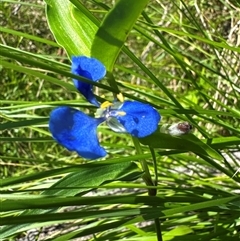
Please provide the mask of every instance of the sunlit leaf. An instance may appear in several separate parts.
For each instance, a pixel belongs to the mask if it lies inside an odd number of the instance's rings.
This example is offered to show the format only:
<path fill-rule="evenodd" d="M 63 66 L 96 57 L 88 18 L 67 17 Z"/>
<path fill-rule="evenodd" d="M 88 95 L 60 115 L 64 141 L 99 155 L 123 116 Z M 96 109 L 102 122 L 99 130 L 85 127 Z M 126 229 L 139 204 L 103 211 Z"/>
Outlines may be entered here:
<path fill-rule="evenodd" d="M 93 165 L 82 165 L 77 172 L 71 173 L 56 183 L 51 187 L 42 193 L 42 195 L 54 195 L 69 196 L 73 196 L 82 192 L 92 189 L 91 186 L 95 187 L 100 185 L 106 182 L 108 182 L 122 178 L 134 172 L 138 172 L 139 170 L 136 164 L 132 162 L 119 162 L 121 163 L 107 164 L 101 163 L 99 164 L 97 163 Z M 32 223 L 31 215 L 39 215 L 44 213 L 55 212 L 56 209 L 52 210 L 46 207 L 42 209 L 24 212 L 19 218 L 19 222 L 14 223 L 19 225 L 10 226 L 6 226 L 2 229 L 0 234 L 0 238 L 4 238 L 9 236 L 17 232 L 23 231 L 30 228 L 30 223 Z M 47 217 L 43 214 L 44 219 Z M 12 222 L 5 222 L 9 224 Z M 27 224 L 21 224 L 22 222 Z M 40 220 L 42 218 L 39 216 Z"/>
<path fill-rule="evenodd" d="M 141 13 L 149 1 L 150 0 L 131 0 L 133 1 L 125 0 L 119 0 L 114 6 L 107 14 L 96 34 L 91 49 L 91 55 L 96 58 L 100 60 L 106 67 L 108 71 L 112 71 L 114 63 L 130 31 L 134 25 L 138 18 Z"/>
<path fill-rule="evenodd" d="M 158 131 L 148 137 L 139 139 L 142 144 L 151 146 L 151 147 L 155 148 L 168 149 L 172 149 L 190 151 L 195 153 L 198 154 L 209 156 L 218 160 L 222 160 L 223 159 L 221 155 L 207 144 L 203 142 L 195 136 L 191 134 L 180 136 L 182 137 L 174 137 L 170 135 L 162 133 Z"/>
<path fill-rule="evenodd" d="M 96 25 L 88 18 L 80 8 L 76 8 L 70 1 L 66 0 L 44 0 L 47 4 L 46 11 L 49 26 L 56 40 L 66 51 L 70 57 L 73 55 L 81 55 L 90 56 L 90 51 L 92 42 L 97 29 Z M 84 8 L 83 4 L 81 8 Z"/>

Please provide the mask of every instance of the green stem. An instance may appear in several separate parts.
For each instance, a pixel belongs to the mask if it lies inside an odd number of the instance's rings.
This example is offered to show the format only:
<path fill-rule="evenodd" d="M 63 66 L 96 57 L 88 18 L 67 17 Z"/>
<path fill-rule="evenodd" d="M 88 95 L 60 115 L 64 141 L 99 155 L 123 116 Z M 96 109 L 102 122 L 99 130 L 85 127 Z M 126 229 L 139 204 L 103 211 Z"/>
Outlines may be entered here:
<path fill-rule="evenodd" d="M 145 159 L 140 160 L 141 165 L 143 172 L 144 170 L 144 174 L 142 177 L 147 186 L 157 186 L 158 175 L 157 174 L 157 169 L 156 158 L 154 150 L 151 147 L 150 150 L 153 158 L 155 174 L 155 184 L 152 180 L 149 169 L 147 163 Z M 161 231 L 161 224 L 159 218 L 155 218 L 154 221 L 156 230 L 157 238 L 158 241 L 163 241 Z M 138 154 L 143 154 L 142 151 L 139 141 L 137 138 L 132 137 L 134 145 Z M 158 189 L 148 189 L 148 195 L 151 196 L 156 196 L 156 190 Z"/>
<path fill-rule="evenodd" d="M 147 163 L 145 159 L 141 159 L 143 160 L 140 160 L 140 162 L 142 169 L 144 172 L 143 176 L 144 182 L 145 182 L 147 186 L 154 186 L 154 184 L 151 177 L 149 169 Z M 143 154 L 142 151 L 140 144 L 138 139 L 134 137 L 132 137 L 134 145 L 138 154 Z"/>
<path fill-rule="evenodd" d="M 158 184 L 158 177 L 157 162 L 155 152 L 153 148 L 149 147 L 150 151 L 151 151 L 153 163 L 155 175 L 155 186 L 159 185 Z M 157 237 L 157 240 L 159 241 L 163 241 L 162 240 L 161 224 L 159 218 L 155 218 L 154 220 Z"/>
<path fill-rule="evenodd" d="M 117 95 L 115 94 L 117 93 L 120 93 L 119 89 L 113 74 L 108 72 L 107 75 L 107 79 L 108 83 L 110 86 L 111 87 L 116 90 L 116 92 L 116 93 L 114 93 L 113 94 L 114 98 L 117 99 Z"/>
<path fill-rule="evenodd" d="M 157 240 L 159 241 L 163 241 L 161 233 L 161 224 L 159 218 L 155 218 L 157 219 L 154 219 L 155 227 L 157 236 Z"/>
<path fill-rule="evenodd" d="M 159 185 L 158 184 L 158 175 L 157 164 L 156 157 L 154 149 L 149 146 L 150 151 L 151 151 L 153 162 L 154 169 L 155 175 L 155 186 Z"/>

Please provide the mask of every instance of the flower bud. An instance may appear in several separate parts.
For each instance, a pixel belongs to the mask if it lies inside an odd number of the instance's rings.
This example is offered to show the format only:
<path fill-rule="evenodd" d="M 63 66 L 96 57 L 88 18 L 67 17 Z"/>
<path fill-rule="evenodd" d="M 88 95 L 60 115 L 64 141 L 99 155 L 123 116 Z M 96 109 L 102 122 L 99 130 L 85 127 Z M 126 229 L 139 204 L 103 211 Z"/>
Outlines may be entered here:
<path fill-rule="evenodd" d="M 173 136 L 178 136 L 182 135 L 187 134 L 192 131 L 193 128 L 191 124 L 187 122 L 181 122 L 179 123 L 175 123 L 171 125 L 167 124 L 162 125 L 160 129 L 160 132 L 167 134 L 169 134 Z"/>

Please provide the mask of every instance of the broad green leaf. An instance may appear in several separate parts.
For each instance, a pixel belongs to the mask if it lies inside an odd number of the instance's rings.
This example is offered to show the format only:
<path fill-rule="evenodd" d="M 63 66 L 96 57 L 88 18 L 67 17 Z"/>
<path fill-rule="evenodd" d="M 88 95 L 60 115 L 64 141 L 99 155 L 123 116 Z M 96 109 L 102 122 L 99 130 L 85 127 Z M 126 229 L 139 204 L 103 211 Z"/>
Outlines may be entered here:
<path fill-rule="evenodd" d="M 150 0 L 119 0 L 114 6 L 107 14 L 100 27 L 97 32 L 92 45 L 91 51 L 91 55 L 99 60 L 105 65 L 107 70 L 111 72 L 116 59 L 130 31 L 134 25 L 138 18 L 141 13 L 149 1 Z"/>
<path fill-rule="evenodd" d="M 97 27 L 84 13 L 89 10 L 81 11 L 80 8 L 76 8 L 70 1 L 66 0 L 45 0 L 46 4 L 46 14 L 49 26 L 56 40 L 66 51 L 70 57 L 73 55 L 81 55 L 90 56 L 90 50 L 93 39 L 95 34 L 97 30 Z M 83 4 L 82 8 L 84 8 Z"/>
<path fill-rule="evenodd" d="M 111 164 L 101 163 L 96 163 L 90 165 L 88 164 L 80 166 L 78 171 L 71 173 L 56 183 L 50 188 L 43 192 L 42 195 L 52 195 L 73 196 L 80 193 L 91 189 L 90 186 L 98 186 L 104 183 L 123 178 L 131 173 L 138 172 L 139 170 L 136 164 L 132 162 L 123 162 Z M 29 229 L 33 223 L 31 217 L 33 215 L 43 214 L 45 213 L 54 212 L 55 210 L 46 209 L 40 210 L 32 210 L 24 212 L 23 215 L 19 216 L 19 220 L 21 221 L 25 220 L 26 224 L 13 225 L 3 227 L 0 234 L 0 239 L 6 238 L 15 233 Z"/>
<path fill-rule="evenodd" d="M 174 137 L 170 135 L 162 133 L 161 134 L 159 130 L 152 135 L 144 138 L 139 139 L 142 144 L 147 145 L 148 145 L 153 148 L 169 149 L 173 149 L 191 151 L 195 153 L 195 154 L 209 156 L 213 158 L 218 160 L 222 160 L 223 159 L 221 155 L 215 150 L 205 143 L 200 140 L 195 136 L 191 134 L 186 135 L 179 137 Z"/>
<path fill-rule="evenodd" d="M 119 164 L 124 162 L 128 163 L 132 161 L 138 161 L 139 159 L 152 157 L 151 156 L 151 154 L 143 154 L 139 155 L 129 156 L 118 158 L 117 158 L 106 161 L 90 162 L 90 163 L 73 166 L 61 168 L 57 168 L 45 171 L 33 173 L 29 175 L 11 177 L 1 180 L 1 187 L 6 187 L 10 185 L 22 185 L 22 183 L 31 182 L 35 181 L 39 179 L 50 178 L 53 176 L 62 175 L 60 174 L 74 173 L 78 172 L 83 168 L 84 170 L 88 168 L 94 170 L 93 165 L 100 165 L 104 166 L 107 164 Z M 24 161 L 24 158 L 20 159 L 22 158 L 16 157 L 17 158 L 11 157 L 7 157 L 7 159 L 22 161 Z M 36 162 L 40 162 L 35 159 L 30 159 L 28 158 L 29 161 Z M 5 159 L 6 157 L 2 156 L 0 158 Z M 95 186 L 89 185 L 93 188 L 97 186 Z M 129 172 L 132 173 L 134 172 Z"/>
<path fill-rule="evenodd" d="M 133 172 L 136 172 L 138 169 L 136 164 L 132 162 L 124 162 L 122 163 L 109 164 L 101 163 L 98 165 L 97 163 L 91 166 L 86 166 L 82 165 L 77 172 L 72 173 L 62 179 L 50 188 L 44 192 L 44 195 L 55 195 L 72 196 L 84 191 L 90 190 L 89 186 L 99 186 L 105 182 L 121 178 Z M 87 186 L 88 188 L 83 187 Z"/>

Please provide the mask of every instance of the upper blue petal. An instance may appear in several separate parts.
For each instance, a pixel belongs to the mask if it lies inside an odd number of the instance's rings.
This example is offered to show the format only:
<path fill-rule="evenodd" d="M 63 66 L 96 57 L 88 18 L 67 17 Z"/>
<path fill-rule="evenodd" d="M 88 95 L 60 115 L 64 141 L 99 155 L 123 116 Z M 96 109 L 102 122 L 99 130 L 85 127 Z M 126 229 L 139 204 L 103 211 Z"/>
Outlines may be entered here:
<path fill-rule="evenodd" d="M 103 78 L 105 76 L 106 72 L 105 66 L 99 61 L 97 59 L 84 56 L 73 56 L 72 59 L 72 64 L 71 71 L 72 73 L 88 79 L 96 82 Z M 86 83 L 82 82 L 79 80 L 73 79 L 74 84 L 76 88 L 80 91 L 89 102 L 97 106 L 99 106 L 99 104 L 94 95 L 92 91 L 93 87 L 93 85 Z"/>
<path fill-rule="evenodd" d="M 94 159 L 102 157 L 106 155 L 105 149 L 100 146 L 99 143 L 96 131 L 97 131 L 97 126 L 105 120 L 104 118 L 100 118 L 96 119 L 89 116 L 75 109 L 68 107 L 63 106 L 55 109 L 50 113 L 49 129 L 53 137 L 57 142 L 65 147 L 71 151 L 75 151 L 81 156 L 87 159 Z"/>
<path fill-rule="evenodd" d="M 118 110 L 121 111 L 125 112 L 125 115 L 117 115 L 116 117 L 119 122 L 123 125 L 127 132 L 131 134 L 133 136 L 140 138 L 146 137 L 146 136 L 150 135 L 157 130 L 158 124 L 161 118 L 160 114 L 154 109 L 151 105 L 142 103 L 137 101 L 125 101 L 122 105 Z"/>

